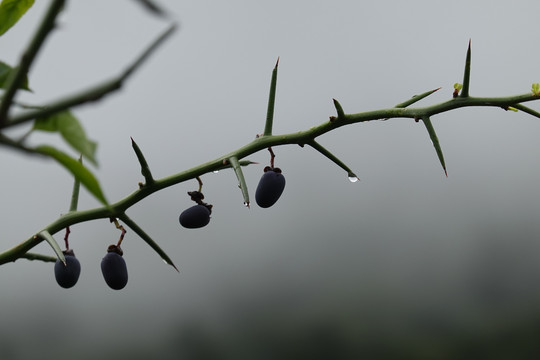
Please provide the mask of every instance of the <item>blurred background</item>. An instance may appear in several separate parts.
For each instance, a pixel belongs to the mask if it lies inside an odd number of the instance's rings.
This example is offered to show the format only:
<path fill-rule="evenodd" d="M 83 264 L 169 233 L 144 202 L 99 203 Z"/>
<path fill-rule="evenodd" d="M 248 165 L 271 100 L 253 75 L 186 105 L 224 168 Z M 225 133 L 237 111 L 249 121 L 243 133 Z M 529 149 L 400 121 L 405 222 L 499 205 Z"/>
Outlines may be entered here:
<path fill-rule="evenodd" d="M 109 289 L 103 280 L 99 265 L 108 245 L 117 241 L 119 232 L 105 219 L 71 227 L 70 243 L 81 263 L 82 273 L 76 287 L 66 290 L 55 284 L 53 264 L 21 259 L 0 268 L 2 322 L 0 328 L 2 359 L 111 359 L 120 357 L 134 359 L 404 359 L 535 359 L 540 353 L 539 183 L 540 121 L 528 115 L 491 108 L 465 108 L 432 117 L 447 162 L 448 178 L 444 175 L 424 126 L 406 118 L 352 125 L 321 136 L 318 141 L 351 167 L 362 181 L 350 184 L 344 171 L 309 147 L 287 146 L 273 148 L 287 181 L 283 196 L 273 208 L 245 207 L 232 170 L 203 176 L 205 200 L 214 205 L 211 224 L 199 230 L 186 230 L 177 223 L 180 212 L 193 204 L 185 192 L 198 189 L 195 179 L 160 192 L 132 207 L 127 214 L 160 244 L 181 270 L 178 274 L 131 231 L 122 243 L 130 282 L 122 292 Z M 109 201 L 115 202 L 134 191 L 142 177 L 129 140 L 132 136 L 144 152 L 155 177 L 164 177 L 215 158 L 251 141 L 264 127 L 271 70 L 280 56 L 274 124 L 274 134 L 304 130 L 328 120 L 335 112 L 331 98 L 337 98 L 348 113 L 388 108 L 426 90 L 443 88 L 417 106 L 449 100 L 455 82 L 462 82 L 467 44 L 472 39 L 471 96 L 503 96 L 527 93 L 539 79 L 538 1 L 430 1 L 259 1 L 233 0 L 229 1 L 161 1 L 182 27 L 117 93 L 74 110 L 91 138 L 99 141 L 97 175 Z M 29 75 L 33 93 L 20 94 L 17 100 L 43 104 L 118 75 L 169 23 L 146 12 L 136 1 L 70 1 Z M 0 188 L 1 248 L 7 249 L 30 236 L 68 210 L 72 184 L 72 176 L 54 162 L 2 150 L 2 184 Z M 1 60 L 15 66 L 50 1 L 38 1 L 16 26 L 0 38 Z M 270 155 L 265 150 L 248 158 L 261 164 L 243 168 L 252 195 Z M 36 133 L 29 142 L 64 145 L 57 136 Z M 83 190 L 78 208 L 92 208 L 100 205 Z M 46 243 L 33 251 L 53 255 Z M 26 132 L 27 127 L 11 130 L 12 136 Z M 61 243 L 63 233 L 54 236 Z"/>

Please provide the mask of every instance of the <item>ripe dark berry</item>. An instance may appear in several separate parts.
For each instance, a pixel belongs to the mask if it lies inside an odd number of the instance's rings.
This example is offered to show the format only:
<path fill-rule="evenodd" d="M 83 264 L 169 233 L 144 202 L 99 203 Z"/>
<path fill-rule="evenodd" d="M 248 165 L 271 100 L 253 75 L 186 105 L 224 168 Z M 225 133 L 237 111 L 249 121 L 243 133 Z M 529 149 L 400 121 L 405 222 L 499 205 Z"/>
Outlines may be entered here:
<path fill-rule="evenodd" d="M 71 250 L 70 253 L 65 254 L 66 265 L 57 259 L 54 267 L 55 275 L 56 280 L 59 285 L 64 288 L 70 288 L 74 286 L 77 282 L 80 274 L 81 268 L 80 263 Z"/>
<path fill-rule="evenodd" d="M 258 205 L 263 208 L 267 208 L 272 206 L 278 200 L 282 193 L 284 189 L 285 185 L 285 179 L 279 168 L 274 168 L 266 167 L 264 173 L 259 182 L 258 186 L 256 190 L 255 198 Z"/>
<path fill-rule="evenodd" d="M 107 285 L 111 288 L 115 290 L 123 289 L 126 285 L 128 280 L 128 276 L 126 263 L 123 257 L 117 252 L 113 249 L 111 250 L 112 247 L 117 248 L 113 245 L 109 248 L 108 252 L 102 260 L 101 263 L 101 268 L 103 276 Z"/>
<path fill-rule="evenodd" d="M 211 209 L 211 205 L 203 205 L 199 204 L 191 207 L 185 210 L 180 214 L 179 219 L 180 224 L 184 227 L 189 228 L 200 228 L 205 226 L 209 223 L 210 219 Z"/>

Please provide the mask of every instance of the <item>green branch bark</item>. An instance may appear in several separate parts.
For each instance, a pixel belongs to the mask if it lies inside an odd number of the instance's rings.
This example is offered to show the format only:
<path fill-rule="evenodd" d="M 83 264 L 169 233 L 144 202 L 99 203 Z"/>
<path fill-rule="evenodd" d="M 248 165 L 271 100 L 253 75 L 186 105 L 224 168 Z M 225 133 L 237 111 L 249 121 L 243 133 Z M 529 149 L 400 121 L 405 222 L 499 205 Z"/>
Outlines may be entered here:
<path fill-rule="evenodd" d="M 442 153 L 431 120 L 437 114 L 465 107 L 497 107 L 507 110 L 519 110 L 540 119 L 540 113 L 523 105 L 523 103 L 540 99 L 540 85 L 534 84 L 530 93 L 504 97 L 471 97 L 469 93 L 471 62 L 471 48 L 469 43 L 465 64 L 462 92 L 458 97 L 457 90 L 450 100 L 424 107 L 409 107 L 439 89 L 431 90 L 400 103 L 394 107 L 372 111 L 347 114 L 339 102 L 334 99 L 337 115 L 310 129 L 293 133 L 278 135 L 273 135 L 273 121 L 278 62 L 273 69 L 264 133 L 248 143 L 215 159 L 178 173 L 159 179 L 154 178 L 140 148 L 133 142 L 133 147 L 140 164 L 145 183 L 134 182 L 134 192 L 113 203 L 106 202 L 96 181 L 77 161 L 50 147 L 31 148 L 24 146 L 23 140 L 16 141 L 1 131 L 92 101 L 97 100 L 121 87 L 126 80 L 177 27 L 174 23 L 145 50 L 125 71 L 115 78 L 76 94 L 68 96 L 42 107 L 35 107 L 17 114 L 10 114 L 16 93 L 25 79 L 35 57 L 54 27 L 55 19 L 64 6 L 64 0 L 52 0 L 49 8 L 14 72 L 10 75 L 0 103 L 0 144 L 22 152 L 52 156 L 76 176 L 70 211 L 36 232 L 12 248 L 0 253 L 0 265 L 22 258 L 33 260 L 55 261 L 56 257 L 30 253 L 31 249 L 43 241 L 48 241 L 60 259 L 64 258 L 52 235 L 76 224 L 98 219 L 121 219 L 169 264 L 176 267 L 165 253 L 126 213 L 129 209 L 149 196 L 168 187 L 196 178 L 204 174 L 225 168 L 233 168 L 240 182 L 245 203 L 249 204 L 249 198 L 241 167 L 252 163 L 242 159 L 261 150 L 284 145 L 309 145 L 345 171 L 356 182 L 356 176 L 348 166 L 316 141 L 318 137 L 344 126 L 368 121 L 404 118 L 424 121 L 443 167 L 446 171 Z M 77 180 L 87 187 L 104 205 L 93 209 L 77 210 L 78 186 Z"/>
<path fill-rule="evenodd" d="M 70 212 L 61 216 L 56 220 L 28 238 L 12 248 L 0 253 L 0 265 L 13 261 L 24 256 L 30 250 L 44 240 L 37 235 L 44 230 L 53 235 L 71 225 L 98 219 L 106 219 L 120 217 L 131 207 L 156 192 L 213 171 L 223 169 L 224 165 L 232 158 L 242 159 L 261 150 L 277 146 L 314 144 L 317 137 L 343 126 L 369 121 L 399 118 L 422 119 L 441 113 L 464 107 L 480 106 L 495 107 L 506 109 L 529 101 L 540 100 L 538 96 L 530 93 L 521 95 L 505 97 L 476 97 L 456 98 L 430 106 L 414 108 L 390 108 L 352 114 L 345 114 L 341 117 L 326 121 L 305 131 L 279 135 L 264 135 L 259 137 L 239 148 L 210 161 L 178 173 L 159 179 L 147 184 L 115 203 L 88 210 Z"/>

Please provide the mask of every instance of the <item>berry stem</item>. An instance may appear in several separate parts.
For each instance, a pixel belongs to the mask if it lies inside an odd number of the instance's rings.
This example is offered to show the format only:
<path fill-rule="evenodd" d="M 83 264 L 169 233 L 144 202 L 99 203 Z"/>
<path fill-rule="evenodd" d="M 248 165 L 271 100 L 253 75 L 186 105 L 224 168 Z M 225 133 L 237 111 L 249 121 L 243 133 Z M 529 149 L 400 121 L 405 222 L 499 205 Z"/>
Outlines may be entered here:
<path fill-rule="evenodd" d="M 197 182 L 198 180 L 199 186 L 198 192 L 201 193 L 202 193 L 202 189 L 203 183 L 200 177 L 201 176 L 197 176 L 196 178 Z"/>
<path fill-rule="evenodd" d="M 117 229 L 121 230 L 121 234 L 119 240 L 117 244 L 117 247 L 120 247 L 126 233 L 127 232 L 123 226 L 119 224 L 118 220 L 115 218 L 111 218 L 110 221 L 114 224 Z"/>
<path fill-rule="evenodd" d="M 70 232 L 71 234 L 70 228 L 68 225 L 65 230 L 66 230 L 65 233 L 64 239 L 66 251 L 69 250 L 69 242 L 68 240 Z"/>
<path fill-rule="evenodd" d="M 271 147 L 268 147 L 268 151 L 270 152 L 270 166 L 273 170 L 274 166 L 274 163 L 275 155 Z"/>

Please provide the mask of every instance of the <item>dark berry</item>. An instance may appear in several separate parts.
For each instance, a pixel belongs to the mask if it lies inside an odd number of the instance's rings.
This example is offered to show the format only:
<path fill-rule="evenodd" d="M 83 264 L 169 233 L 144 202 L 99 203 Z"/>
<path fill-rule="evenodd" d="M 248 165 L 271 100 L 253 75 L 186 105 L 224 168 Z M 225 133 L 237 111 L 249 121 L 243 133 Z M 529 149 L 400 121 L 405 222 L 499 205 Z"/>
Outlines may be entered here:
<path fill-rule="evenodd" d="M 282 193 L 284 189 L 285 185 L 285 179 L 279 168 L 274 168 L 266 167 L 264 173 L 259 182 L 258 186 L 256 190 L 255 197 L 257 203 L 260 207 L 265 208 L 271 207 L 278 200 Z"/>
<path fill-rule="evenodd" d="M 126 263 L 123 257 L 118 252 L 109 250 L 109 251 L 101 261 L 101 268 L 105 281 L 109 287 L 115 290 L 123 289 L 126 285 L 128 280 L 128 276 Z"/>
<path fill-rule="evenodd" d="M 200 228 L 205 226 L 209 223 L 210 219 L 211 209 L 211 205 L 203 205 L 199 204 L 191 207 L 185 210 L 180 214 L 179 219 L 180 224 L 184 227 L 189 228 Z"/>
<path fill-rule="evenodd" d="M 57 258 L 54 269 L 55 273 L 55 277 L 57 282 L 61 287 L 66 288 L 70 288 L 74 286 L 77 282 L 80 274 L 81 268 L 80 263 L 71 250 L 71 254 L 65 254 L 66 265 Z"/>

